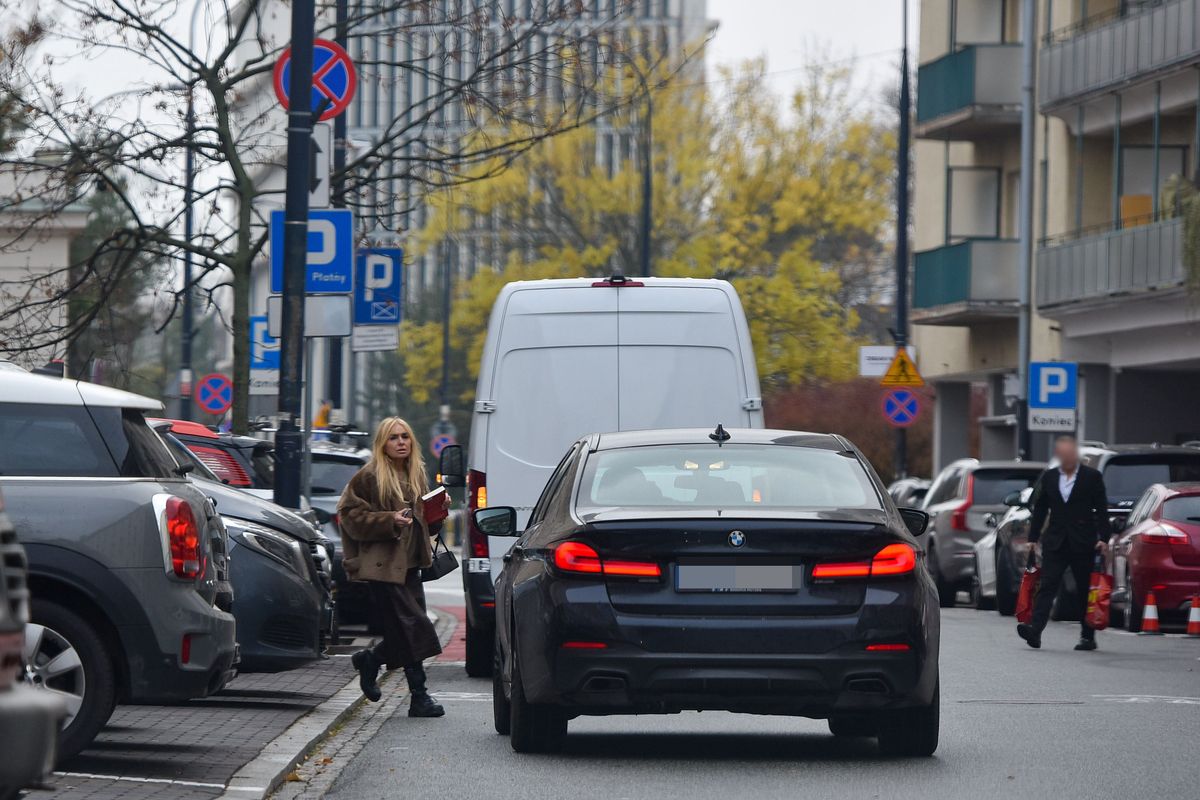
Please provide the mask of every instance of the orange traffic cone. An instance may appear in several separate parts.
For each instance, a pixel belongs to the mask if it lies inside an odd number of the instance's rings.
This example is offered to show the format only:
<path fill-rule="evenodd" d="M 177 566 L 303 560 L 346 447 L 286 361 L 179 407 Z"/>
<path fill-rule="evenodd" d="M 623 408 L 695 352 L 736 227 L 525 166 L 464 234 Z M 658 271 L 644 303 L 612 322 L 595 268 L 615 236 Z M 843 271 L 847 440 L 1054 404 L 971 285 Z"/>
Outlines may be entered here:
<path fill-rule="evenodd" d="M 1149 591 L 1147 595 L 1140 634 L 1143 635 L 1161 635 L 1156 599 L 1153 591 Z"/>
<path fill-rule="evenodd" d="M 1186 636 L 1200 638 L 1200 593 L 1193 596 L 1187 623 Z"/>

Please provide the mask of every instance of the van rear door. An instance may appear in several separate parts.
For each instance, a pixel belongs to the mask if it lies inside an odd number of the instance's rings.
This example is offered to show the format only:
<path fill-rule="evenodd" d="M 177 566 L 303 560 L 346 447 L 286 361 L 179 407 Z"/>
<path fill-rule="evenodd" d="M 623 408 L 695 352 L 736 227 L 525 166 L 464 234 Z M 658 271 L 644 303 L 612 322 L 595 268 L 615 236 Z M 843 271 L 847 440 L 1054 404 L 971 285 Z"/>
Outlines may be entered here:
<path fill-rule="evenodd" d="M 490 393 L 495 406 L 488 421 L 486 473 L 489 505 L 516 506 L 522 528 L 551 473 L 575 439 L 590 432 L 617 430 L 617 291 L 593 289 L 586 286 L 522 289 L 511 293 L 503 315 Z M 489 540 L 494 579 L 511 539 Z"/>
<path fill-rule="evenodd" d="M 743 403 L 759 389 L 749 390 L 743 353 L 749 351 L 749 342 L 742 342 L 730 294 L 715 286 L 661 286 L 649 285 L 608 292 L 619 297 L 619 370 L 620 414 L 616 430 L 688 427 L 714 427 L 718 422 L 730 427 L 757 427 Z"/>

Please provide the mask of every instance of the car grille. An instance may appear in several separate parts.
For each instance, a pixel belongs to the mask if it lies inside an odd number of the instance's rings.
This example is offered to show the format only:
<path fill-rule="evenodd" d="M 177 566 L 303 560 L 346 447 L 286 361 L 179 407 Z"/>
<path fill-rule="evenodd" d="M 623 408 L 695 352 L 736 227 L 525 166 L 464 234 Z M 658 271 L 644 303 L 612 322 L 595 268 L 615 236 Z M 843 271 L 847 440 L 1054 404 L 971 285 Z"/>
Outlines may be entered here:
<path fill-rule="evenodd" d="M 268 619 L 261 630 L 259 639 L 262 643 L 285 649 L 307 649 L 313 646 L 316 639 L 316 633 L 302 620 L 295 617 L 281 616 L 276 616 Z"/>
<path fill-rule="evenodd" d="M 27 584 L 27 562 L 24 550 L 17 541 L 15 533 L 0 514 L 0 603 L 4 603 L 0 611 L 0 632 L 9 632 L 22 630 L 28 618 L 29 604 L 29 594 Z"/>
<path fill-rule="evenodd" d="M 326 550 L 322 549 L 318 542 L 311 541 L 307 544 L 319 579 L 322 586 L 328 591 L 332 585 L 332 565 L 326 555 Z"/>

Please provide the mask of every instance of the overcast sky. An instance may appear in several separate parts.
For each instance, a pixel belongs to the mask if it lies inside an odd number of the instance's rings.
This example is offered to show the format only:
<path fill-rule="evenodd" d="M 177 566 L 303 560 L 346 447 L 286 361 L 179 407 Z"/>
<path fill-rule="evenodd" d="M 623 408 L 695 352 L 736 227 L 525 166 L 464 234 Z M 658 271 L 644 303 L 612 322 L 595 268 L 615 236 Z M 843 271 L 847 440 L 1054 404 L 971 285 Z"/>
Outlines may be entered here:
<path fill-rule="evenodd" d="M 708 0 L 708 16 L 719 23 L 717 34 L 708 52 L 709 73 L 719 64 L 732 64 L 762 55 L 766 55 L 772 87 L 782 95 L 790 93 L 800 68 L 810 61 L 834 60 L 855 63 L 861 86 L 881 89 L 896 84 L 902 36 L 901 29 L 903 0 Z M 915 64 L 919 0 L 908 0 L 910 12 L 909 27 L 910 59 Z M 879 97 L 879 90 L 867 94 L 873 100 Z"/>

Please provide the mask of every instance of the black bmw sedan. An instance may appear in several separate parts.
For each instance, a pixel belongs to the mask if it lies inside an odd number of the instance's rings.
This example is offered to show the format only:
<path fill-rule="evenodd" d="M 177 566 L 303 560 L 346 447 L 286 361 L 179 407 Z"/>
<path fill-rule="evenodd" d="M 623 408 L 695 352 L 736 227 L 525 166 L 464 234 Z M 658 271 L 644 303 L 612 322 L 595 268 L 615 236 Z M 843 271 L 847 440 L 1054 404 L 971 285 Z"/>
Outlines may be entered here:
<path fill-rule="evenodd" d="M 855 446 L 840 436 L 773 430 L 716 431 L 683 429 L 594 434 L 576 442 L 551 476 L 523 532 L 517 533 L 515 509 L 495 507 L 476 510 L 476 523 L 491 536 L 516 536 L 496 588 L 497 639 L 494 678 L 494 724 L 518 752 L 549 751 L 561 746 L 573 716 L 712 710 L 825 718 L 834 736 L 876 736 L 883 754 L 926 756 L 936 751 L 939 725 L 939 611 L 936 593 L 917 540 L 928 519 L 922 512 L 895 508 L 878 477 Z"/>

